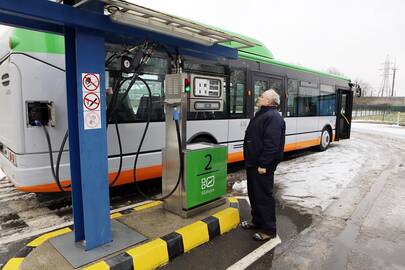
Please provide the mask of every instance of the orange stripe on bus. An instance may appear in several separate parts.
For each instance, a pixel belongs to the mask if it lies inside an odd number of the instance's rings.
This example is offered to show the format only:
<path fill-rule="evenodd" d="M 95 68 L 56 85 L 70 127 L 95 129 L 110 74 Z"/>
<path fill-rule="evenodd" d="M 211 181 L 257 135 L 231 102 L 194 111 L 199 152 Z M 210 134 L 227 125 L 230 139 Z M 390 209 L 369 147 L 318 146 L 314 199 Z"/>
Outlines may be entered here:
<path fill-rule="evenodd" d="M 55 182 L 50 184 L 47 184 L 31 186 L 16 186 L 16 189 L 25 192 L 61 192 Z M 68 180 L 62 180 L 61 183 L 62 187 L 65 187 L 70 185 L 70 181 Z M 70 191 L 70 187 L 68 188 L 64 188 L 66 191 Z"/>
<path fill-rule="evenodd" d="M 296 144 L 294 143 L 290 143 L 292 144 L 286 144 L 284 148 L 284 152 L 287 152 L 295 150 Z"/>
<path fill-rule="evenodd" d="M 296 148 L 295 148 L 296 150 L 301 149 L 307 148 L 309 147 L 316 146 L 320 144 L 320 136 L 319 138 L 306 141 L 298 142 L 296 144 Z"/>
<path fill-rule="evenodd" d="M 136 170 L 137 181 L 141 181 L 149 179 L 161 177 L 162 173 L 162 166 L 160 165 L 155 166 L 140 168 Z M 16 189 L 21 191 L 28 192 L 58 192 L 60 191 L 55 182 L 50 184 L 39 185 L 31 186 L 17 186 Z M 118 185 L 127 184 L 133 182 L 133 170 L 129 170 L 125 171 L 122 171 L 119 177 L 114 186 Z M 117 173 L 109 173 L 109 184 L 113 181 Z M 60 184 L 64 187 L 70 185 L 70 180 L 62 180 Z M 71 191 L 70 187 L 68 188 L 63 188 L 67 191 Z"/>
<path fill-rule="evenodd" d="M 161 177 L 162 175 L 162 167 L 163 166 L 159 165 L 147 167 L 136 169 L 137 182 L 149 179 Z M 58 187 L 54 182 L 50 184 L 39 185 L 31 186 L 17 186 L 16 189 L 21 191 L 28 192 L 58 192 L 60 191 Z M 313 146 L 319 145 L 320 141 L 320 136 L 319 138 L 311 140 L 295 143 L 290 144 L 286 144 L 284 150 L 286 152 L 305 148 Z M 132 183 L 133 181 L 133 170 L 129 170 L 125 171 L 122 171 L 118 179 L 114 185 L 115 186 Z M 238 162 L 244 160 L 243 151 L 238 152 L 228 153 L 228 163 Z M 113 181 L 117 173 L 115 172 L 113 173 L 109 173 L 109 184 Z M 61 183 L 62 186 L 69 186 L 71 180 L 62 180 Z M 65 189 L 66 191 L 70 191 L 70 187 Z"/>
<path fill-rule="evenodd" d="M 244 160 L 244 158 L 243 151 L 239 152 L 236 152 L 228 153 L 228 163 L 231 163 L 240 161 Z"/>
<path fill-rule="evenodd" d="M 162 167 L 161 165 L 157 165 L 155 166 L 140 168 L 136 170 L 136 174 L 137 182 L 149 179 L 161 177 L 162 175 Z M 122 171 L 118 179 L 114 185 L 115 186 L 124 184 L 133 183 L 133 170 L 129 170 L 125 171 Z M 109 183 L 110 183 L 114 180 L 117 173 L 109 173 Z"/>

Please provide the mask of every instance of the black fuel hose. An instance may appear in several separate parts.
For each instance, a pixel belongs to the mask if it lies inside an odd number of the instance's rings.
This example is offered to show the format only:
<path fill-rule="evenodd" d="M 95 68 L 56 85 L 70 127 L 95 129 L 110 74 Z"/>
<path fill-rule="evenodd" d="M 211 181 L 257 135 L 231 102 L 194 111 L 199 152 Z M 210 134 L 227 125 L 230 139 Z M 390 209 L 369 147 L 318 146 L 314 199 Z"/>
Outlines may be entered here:
<path fill-rule="evenodd" d="M 55 171 L 53 155 L 52 147 L 49 133 L 45 125 L 44 125 L 39 121 L 35 121 L 36 125 L 40 126 L 43 128 L 45 135 L 48 147 L 49 156 L 51 168 L 52 175 L 58 187 L 62 192 L 66 192 L 64 188 L 67 188 L 71 186 L 70 185 L 65 187 L 63 187 L 61 183 L 60 184 L 59 174 L 60 173 Z M 60 159 L 58 154 L 58 159 L 57 163 L 61 164 L 60 163 Z"/>
<path fill-rule="evenodd" d="M 123 161 L 123 152 L 121 138 L 118 123 L 116 118 L 114 123 L 118 141 L 119 149 L 119 168 L 116 175 L 111 183 L 109 184 L 112 188 L 115 184 L 118 180 L 121 174 Z M 125 79 L 117 83 L 113 91 L 113 96 L 111 100 L 109 105 L 113 105 L 112 106 L 108 106 L 107 111 L 107 128 L 108 130 L 109 123 L 112 113 L 111 109 L 115 108 L 116 106 L 121 104 L 116 104 L 117 99 L 119 90 L 124 82 L 127 80 Z"/>
<path fill-rule="evenodd" d="M 112 116 L 116 109 L 122 102 L 125 98 L 133 85 L 139 77 L 137 75 L 132 78 L 127 78 L 122 80 L 118 82 L 113 92 L 113 96 L 110 104 L 113 106 L 108 106 L 110 110 L 108 111 L 107 116 L 107 129 Z M 50 152 L 50 159 L 52 174 L 55 181 L 58 187 L 62 192 L 66 192 L 64 188 L 70 188 L 71 184 L 64 186 L 61 185 L 59 176 L 60 168 L 60 163 L 63 152 L 64 147 L 66 143 L 68 136 L 68 131 L 66 131 L 63 139 L 58 153 L 56 165 L 56 169 L 55 170 L 52 152 Z M 119 156 L 120 158 L 118 171 L 114 179 L 109 186 L 114 186 L 116 182 L 117 182 L 122 170 L 123 158 L 123 152 L 121 138 L 117 121 L 115 119 L 115 126 L 119 147 Z M 120 88 L 124 83 L 131 79 L 131 81 L 122 99 L 117 104 L 118 93 Z M 48 144 L 49 151 L 52 151 L 50 138 L 49 134 L 45 126 L 41 125 L 44 129 L 48 135 L 46 135 L 46 139 Z"/>
<path fill-rule="evenodd" d="M 68 131 L 66 131 L 66 132 L 63 139 L 58 153 L 56 165 L 56 169 L 54 169 L 53 162 L 53 158 L 51 161 L 51 168 L 54 179 L 57 184 L 57 185 L 62 192 L 65 192 L 64 188 L 70 188 L 71 184 L 68 185 L 63 187 L 60 183 L 59 173 L 60 171 L 60 164 L 63 151 L 65 145 L 68 137 Z M 121 138 L 118 125 L 117 120 L 115 120 L 115 127 L 117 135 L 119 147 L 120 155 L 119 168 L 117 173 L 114 179 L 111 183 L 110 186 L 114 186 L 114 185 L 118 179 L 121 173 L 123 160 L 123 154 Z M 114 88 L 113 92 L 114 94 L 119 92 L 119 89 L 125 81 L 129 80 L 131 78 L 127 78 L 117 83 L 117 84 Z M 114 103 L 116 102 L 117 94 L 112 99 L 110 104 L 113 104 L 114 108 L 116 106 Z M 49 145 L 51 144 L 49 134 L 48 134 L 47 139 L 48 143 L 48 147 L 50 150 Z M 107 114 L 107 119 L 111 118 L 111 114 Z M 107 127 L 108 129 L 109 122 L 107 122 Z M 45 125 L 43 127 L 46 129 Z"/>
<path fill-rule="evenodd" d="M 176 130 L 178 142 L 179 156 L 180 167 L 179 170 L 178 179 L 174 188 L 167 194 L 159 198 L 153 198 L 144 193 L 140 188 L 136 180 L 136 173 L 137 163 L 139 158 L 139 154 L 141 150 L 146 134 L 148 130 L 151 118 L 152 110 L 152 95 L 151 90 L 149 86 L 145 80 L 139 77 L 139 80 L 143 82 L 147 88 L 149 96 L 148 108 L 147 121 L 136 153 L 133 169 L 133 173 L 134 183 L 137 190 L 144 198 L 157 201 L 161 201 L 166 199 L 172 195 L 177 189 L 181 181 L 183 174 L 183 156 L 181 142 L 180 130 L 178 120 L 175 120 Z"/>
<path fill-rule="evenodd" d="M 66 132 L 63 139 L 58 153 L 56 165 L 55 174 L 58 183 L 59 182 L 60 182 L 59 174 L 60 170 L 60 164 L 63 151 L 65 145 L 68 137 L 68 131 L 66 131 Z M 71 184 L 70 184 L 67 186 L 63 188 L 70 188 L 71 186 Z"/>
<path fill-rule="evenodd" d="M 117 135 L 118 142 L 119 148 L 119 168 L 116 175 L 114 179 L 110 184 L 111 187 L 113 187 L 118 180 L 122 170 L 123 158 L 123 152 L 121 138 L 118 125 L 117 120 L 115 120 L 115 127 Z"/>
<path fill-rule="evenodd" d="M 142 192 L 136 182 L 136 174 L 135 172 L 140 150 L 150 123 L 150 117 L 152 110 L 152 96 L 150 88 L 146 81 L 139 77 L 139 73 L 135 73 L 133 77 L 131 78 L 127 78 L 117 82 L 113 90 L 113 96 L 107 110 L 107 129 L 110 122 L 111 118 L 115 111 L 124 100 L 134 84 L 139 78 L 147 87 L 149 94 L 149 108 L 148 119 L 136 156 L 134 164 L 134 180 L 136 187 L 141 195 L 143 195 L 145 198 L 152 199 Z M 60 171 L 60 164 L 63 151 L 65 145 L 68 137 L 68 131 L 66 131 L 57 156 L 56 169 L 54 166 L 52 147 L 48 129 L 38 121 L 36 121 L 38 125 L 42 126 L 44 131 L 48 146 L 51 167 L 52 175 L 58 187 L 62 192 L 66 192 L 64 188 L 70 188 L 71 184 L 64 186 L 60 183 L 59 173 Z M 178 180 L 173 190 L 168 194 L 161 198 L 155 199 L 153 200 L 163 200 L 173 194 L 177 188 L 182 178 L 183 167 L 181 147 L 181 141 L 178 121 L 176 119 L 176 128 L 179 145 L 179 149 L 180 167 Z M 114 179 L 109 186 L 114 186 L 120 175 L 122 170 L 123 156 L 122 143 L 117 120 L 114 121 L 119 147 L 119 155 L 120 159 L 118 171 Z M 128 79 L 132 79 L 123 96 L 119 102 L 117 103 L 119 89 Z M 55 66 L 45 61 L 32 57 L 36 60 L 43 62 L 55 68 Z M 112 55 L 108 60 L 110 60 L 116 56 Z M 57 68 L 64 72 L 65 70 Z"/>

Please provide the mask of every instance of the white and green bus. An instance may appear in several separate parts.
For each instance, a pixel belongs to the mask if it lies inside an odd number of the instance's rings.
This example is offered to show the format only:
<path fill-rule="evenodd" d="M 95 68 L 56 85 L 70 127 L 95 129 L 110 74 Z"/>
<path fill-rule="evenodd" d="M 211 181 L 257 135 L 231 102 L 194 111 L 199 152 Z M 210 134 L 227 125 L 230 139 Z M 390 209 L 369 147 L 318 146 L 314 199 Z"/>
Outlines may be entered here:
<path fill-rule="evenodd" d="M 256 111 L 255 100 L 265 89 L 274 88 L 281 96 L 280 112 L 287 123 L 285 152 L 317 146 L 324 151 L 331 142 L 350 137 L 351 113 L 353 92 L 349 78 L 343 77 L 285 63 L 274 59 L 272 53 L 258 41 L 242 36 L 258 45 L 238 50 L 238 59 L 209 61 L 191 57 L 184 57 L 183 72 L 220 77 L 224 78 L 224 92 L 226 96 L 222 112 L 188 113 L 187 133 L 189 142 L 213 142 L 228 146 L 228 163 L 243 161 L 243 139 L 246 127 Z M 0 167 L 13 182 L 17 189 L 28 192 L 55 192 L 59 190 L 53 179 L 50 166 L 48 148 L 42 129 L 30 123 L 30 113 L 35 106 L 44 106 L 52 104 L 51 121 L 49 132 L 55 159 L 67 128 L 64 41 L 62 36 L 8 27 L 1 35 L 0 52 Z M 141 77 L 149 84 L 153 95 L 153 112 L 151 116 L 151 123 L 139 157 L 138 168 L 136 172 L 138 181 L 160 177 L 162 172 L 161 159 L 161 151 L 165 140 L 163 100 L 165 75 L 170 72 L 170 60 L 165 52 L 157 51 L 143 69 Z M 121 173 L 115 185 L 120 185 L 133 182 L 133 162 L 146 120 L 146 101 L 144 97 L 148 93 L 144 84 L 137 82 L 132 88 L 126 100 L 119 108 L 115 117 L 119 126 L 124 153 Z M 112 182 L 118 171 L 120 155 L 115 129 L 108 128 L 109 177 Z M 66 186 L 70 183 L 69 155 L 65 152 L 62 156 L 60 168 L 60 177 L 62 185 Z M 107 68 L 106 73 L 107 86 L 111 85 L 116 72 Z M 238 44 L 229 42 L 224 45 L 237 48 Z M 64 152 L 68 151 L 69 147 L 65 145 Z"/>

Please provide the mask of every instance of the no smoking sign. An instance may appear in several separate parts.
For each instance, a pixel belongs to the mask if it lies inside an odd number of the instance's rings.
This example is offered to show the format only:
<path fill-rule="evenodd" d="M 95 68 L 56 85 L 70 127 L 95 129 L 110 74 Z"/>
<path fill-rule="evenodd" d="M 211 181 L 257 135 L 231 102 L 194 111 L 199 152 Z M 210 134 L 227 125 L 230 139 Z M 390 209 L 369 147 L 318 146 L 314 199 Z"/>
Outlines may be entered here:
<path fill-rule="evenodd" d="M 83 100 L 84 108 L 85 109 L 92 111 L 96 110 L 100 108 L 100 98 L 98 94 L 99 93 L 94 93 L 91 92 L 84 94 Z"/>
<path fill-rule="evenodd" d="M 100 76 L 99 74 L 89 73 L 82 73 L 82 85 L 83 91 L 99 91 L 100 89 Z"/>
<path fill-rule="evenodd" d="M 100 97 L 100 74 L 87 72 L 89 73 L 82 73 L 82 80 L 83 102 L 83 106 L 84 128 L 85 130 L 92 129 L 101 129 L 101 110 L 100 106 L 101 102 Z"/>

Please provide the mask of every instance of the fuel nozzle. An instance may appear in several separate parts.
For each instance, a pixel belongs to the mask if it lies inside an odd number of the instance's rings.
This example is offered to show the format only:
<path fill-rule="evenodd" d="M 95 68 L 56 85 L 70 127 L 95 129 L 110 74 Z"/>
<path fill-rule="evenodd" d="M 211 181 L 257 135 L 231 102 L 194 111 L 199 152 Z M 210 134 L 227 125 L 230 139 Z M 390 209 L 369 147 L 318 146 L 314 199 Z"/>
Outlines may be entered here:
<path fill-rule="evenodd" d="M 177 106 L 173 107 L 173 120 L 178 121 L 179 121 L 180 117 L 180 113 Z"/>

